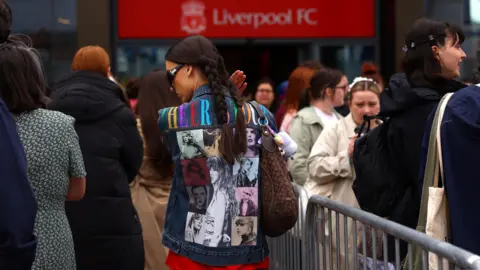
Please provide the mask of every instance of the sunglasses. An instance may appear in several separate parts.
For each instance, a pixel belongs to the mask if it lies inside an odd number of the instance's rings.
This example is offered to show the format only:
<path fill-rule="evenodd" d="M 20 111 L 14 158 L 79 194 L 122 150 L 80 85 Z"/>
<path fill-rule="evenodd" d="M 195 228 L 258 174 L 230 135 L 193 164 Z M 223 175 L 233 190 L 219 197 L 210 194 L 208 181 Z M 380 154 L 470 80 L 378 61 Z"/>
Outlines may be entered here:
<path fill-rule="evenodd" d="M 180 64 L 178 65 L 172 69 L 171 69 L 166 72 L 168 81 L 171 87 L 173 87 L 173 82 L 176 75 L 179 70 L 185 65 L 182 64 Z"/>

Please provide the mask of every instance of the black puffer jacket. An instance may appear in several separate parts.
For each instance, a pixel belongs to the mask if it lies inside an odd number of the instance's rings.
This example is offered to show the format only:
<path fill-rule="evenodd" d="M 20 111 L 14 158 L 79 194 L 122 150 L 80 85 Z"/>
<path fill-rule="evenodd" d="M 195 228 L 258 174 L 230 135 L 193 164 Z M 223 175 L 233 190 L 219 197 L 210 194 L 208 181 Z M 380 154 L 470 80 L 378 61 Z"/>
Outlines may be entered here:
<path fill-rule="evenodd" d="M 118 86 L 107 78 L 99 74 L 81 71 L 69 74 L 60 80 L 54 88 L 48 108 L 73 116 L 76 120 L 75 128 L 78 134 L 87 173 L 87 187 L 85 197 L 79 202 L 67 202 L 67 214 L 74 237 L 78 270 L 115 269 L 143 270 L 143 246 L 141 226 L 131 199 L 129 184 L 135 177 L 142 163 L 143 151 L 142 141 L 136 126 L 135 116 L 123 100 L 122 91 Z"/>
<path fill-rule="evenodd" d="M 465 86 L 464 84 L 453 80 L 438 79 L 434 82 L 426 82 L 422 85 L 410 85 L 404 74 L 394 74 L 391 79 L 388 88 L 381 94 L 381 110 L 380 115 L 388 119 L 388 126 L 380 127 L 373 131 L 365 138 L 359 141 L 364 147 L 357 147 L 361 144 L 356 145 L 354 157 L 356 177 L 354 188 L 359 203 L 362 208 L 375 214 L 387 217 L 391 220 L 414 229 L 417 224 L 420 205 L 420 196 L 418 188 L 418 183 L 421 161 L 421 147 L 428 117 L 432 111 L 437 105 L 443 95 L 449 92 L 456 92 Z M 389 239 L 389 258 L 395 258 L 393 239 Z M 401 243 L 401 257 L 405 255 L 407 251 L 405 243 Z M 382 203 L 375 201 L 376 195 L 382 195 L 384 199 Z M 388 202 L 388 207 L 384 204 Z"/>

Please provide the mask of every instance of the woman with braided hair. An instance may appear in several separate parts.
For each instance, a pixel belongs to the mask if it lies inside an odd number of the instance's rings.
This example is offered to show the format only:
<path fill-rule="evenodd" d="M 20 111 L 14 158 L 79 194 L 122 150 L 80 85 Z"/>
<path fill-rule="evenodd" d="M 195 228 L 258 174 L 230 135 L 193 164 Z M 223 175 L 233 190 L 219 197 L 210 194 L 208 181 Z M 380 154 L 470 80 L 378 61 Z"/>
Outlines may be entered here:
<path fill-rule="evenodd" d="M 230 79 L 222 57 L 211 41 L 202 36 L 190 36 L 171 47 L 165 56 L 168 81 L 184 104 L 177 107 L 166 108 L 159 111 L 159 127 L 164 136 L 176 166 L 167 210 L 163 243 L 170 251 L 166 263 L 172 269 L 268 269 L 268 247 L 262 230 L 258 211 L 249 214 L 254 224 L 252 233 L 256 234 L 256 241 L 250 245 L 240 245 L 241 241 L 237 232 L 239 224 L 239 198 L 231 194 L 240 194 L 245 187 L 237 184 L 237 178 L 243 164 L 252 164 L 251 172 L 259 176 L 259 151 L 246 155 L 248 147 L 254 147 L 247 143 L 247 129 L 260 130 L 258 114 L 252 105 L 241 101 L 239 90 Z M 208 186 L 212 194 L 206 197 L 207 211 L 200 212 L 188 207 L 195 195 L 188 191 L 193 186 Z M 202 222 L 197 227 L 198 238 L 204 241 L 192 241 L 189 223 L 193 216 Z M 186 153 L 191 148 L 185 143 L 184 134 L 189 133 L 198 148 L 204 150 Z M 202 177 L 194 177 L 189 174 L 188 169 L 192 163 L 205 172 Z M 268 120 L 268 125 L 273 131 L 277 131 L 272 114 L 266 108 L 261 107 Z M 256 189 L 262 185 L 260 181 L 256 186 L 247 188 Z M 260 142 L 256 141 L 254 146 L 258 148 Z M 259 197 L 252 200 L 259 201 Z M 261 193 L 256 190 L 255 194 Z"/>

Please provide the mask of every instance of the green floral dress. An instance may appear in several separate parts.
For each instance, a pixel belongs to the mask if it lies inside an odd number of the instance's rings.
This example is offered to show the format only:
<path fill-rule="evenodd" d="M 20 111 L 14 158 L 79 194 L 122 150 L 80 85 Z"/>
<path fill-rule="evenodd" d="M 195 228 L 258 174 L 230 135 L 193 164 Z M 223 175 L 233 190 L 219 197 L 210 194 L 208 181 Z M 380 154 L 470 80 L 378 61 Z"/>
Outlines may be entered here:
<path fill-rule="evenodd" d="M 65 211 L 65 202 L 71 177 L 83 178 L 86 174 L 77 135 L 74 128 L 74 119 L 62 113 L 43 109 L 39 109 L 26 113 L 16 116 L 18 131 L 26 153 L 27 161 L 27 172 L 28 178 L 36 197 L 38 207 L 35 225 L 35 233 L 38 239 L 36 257 L 31 269 L 46 270 L 71 270 L 76 268 L 74 245 L 71 231 Z"/>

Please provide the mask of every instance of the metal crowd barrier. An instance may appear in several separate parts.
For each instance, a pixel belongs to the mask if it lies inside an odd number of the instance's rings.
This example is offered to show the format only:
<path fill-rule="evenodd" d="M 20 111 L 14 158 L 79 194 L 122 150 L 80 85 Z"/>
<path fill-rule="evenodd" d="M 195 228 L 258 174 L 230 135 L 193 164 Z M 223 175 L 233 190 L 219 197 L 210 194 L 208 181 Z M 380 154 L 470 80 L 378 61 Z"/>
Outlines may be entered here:
<path fill-rule="evenodd" d="M 270 270 L 301 270 L 305 264 L 304 259 L 305 253 L 305 242 L 303 237 L 305 225 L 305 216 L 307 209 L 308 199 L 308 195 L 304 188 L 294 183 L 292 183 L 298 199 L 299 211 L 299 216 L 296 225 L 288 232 L 280 237 L 272 238 L 267 238 L 270 251 L 269 260 L 270 258 Z"/>
<path fill-rule="evenodd" d="M 450 244 L 430 237 L 425 234 L 356 208 L 348 206 L 321 196 L 314 195 L 308 200 L 305 225 L 302 229 L 304 238 L 301 240 L 306 244 L 302 247 L 303 257 L 301 268 L 296 264 L 288 268 L 271 268 L 276 269 L 307 270 L 332 269 L 413 269 L 415 259 L 412 251 L 414 247 L 422 251 L 421 265 L 415 265 L 423 269 L 432 269 L 432 265 L 429 265 L 429 253 L 435 255 L 430 258 L 438 263 L 438 269 L 455 269 L 451 266 L 463 269 L 480 269 L 480 257 Z M 287 248 L 283 253 L 284 257 L 291 256 L 291 249 Z M 272 254 L 275 261 L 281 256 L 276 251 Z M 405 265 L 401 253 L 405 254 L 407 259 Z M 298 258 L 296 253 L 293 258 Z M 347 226 L 348 222 L 353 225 Z"/>

